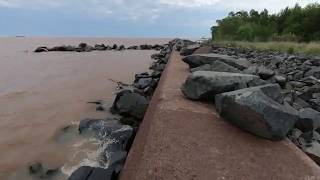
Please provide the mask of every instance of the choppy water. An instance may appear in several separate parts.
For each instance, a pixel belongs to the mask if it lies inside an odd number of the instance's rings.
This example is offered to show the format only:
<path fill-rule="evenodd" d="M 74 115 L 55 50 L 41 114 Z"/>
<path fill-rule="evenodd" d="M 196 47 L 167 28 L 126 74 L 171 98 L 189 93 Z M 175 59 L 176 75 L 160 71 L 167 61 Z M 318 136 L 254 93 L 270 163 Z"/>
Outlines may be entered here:
<path fill-rule="evenodd" d="M 108 79 L 126 82 L 132 82 L 135 73 L 146 71 L 151 62 L 150 56 L 155 51 L 105 51 L 101 52 L 97 51 L 85 53 L 67 52 L 53 52 L 36 54 L 32 52 L 37 46 L 77 45 L 81 42 L 85 42 L 91 45 L 98 43 L 131 45 L 166 43 L 169 39 L 128 39 L 120 38 L 116 39 L 106 38 L 0 38 L 0 179 L 29 179 L 27 166 L 35 162 L 41 162 L 49 168 L 61 167 L 64 172 L 69 174 L 77 167 L 81 165 L 90 165 L 96 156 L 98 145 L 95 140 L 78 138 L 74 135 L 78 121 L 85 118 L 102 118 L 106 116 L 106 112 L 95 112 L 95 105 L 90 105 L 85 102 L 101 99 L 109 102 L 113 101 L 115 84 Z M 71 128 L 64 132 L 67 136 L 61 136 L 61 129 L 74 123 L 75 130 Z"/>

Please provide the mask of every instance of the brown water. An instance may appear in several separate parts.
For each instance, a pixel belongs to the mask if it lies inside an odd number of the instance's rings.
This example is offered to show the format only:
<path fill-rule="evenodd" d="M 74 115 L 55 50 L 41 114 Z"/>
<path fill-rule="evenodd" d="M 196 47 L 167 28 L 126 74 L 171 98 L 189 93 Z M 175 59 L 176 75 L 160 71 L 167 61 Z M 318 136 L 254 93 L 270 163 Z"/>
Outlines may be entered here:
<path fill-rule="evenodd" d="M 66 166 L 66 161 L 75 164 L 78 159 L 75 151 L 82 143 L 77 141 L 73 144 L 57 143 L 56 138 L 58 131 L 67 125 L 75 124 L 80 120 L 86 118 L 100 118 L 105 117 L 106 113 L 94 111 L 96 107 L 85 102 L 101 99 L 111 102 L 114 96 L 115 84 L 107 79 L 112 79 L 124 82 L 131 82 L 135 73 L 146 71 L 151 62 L 150 55 L 155 51 L 105 51 L 101 52 L 97 51 L 85 53 L 67 52 L 53 52 L 36 54 L 32 52 L 37 46 L 74 45 L 84 42 L 92 45 L 96 43 L 132 45 L 166 43 L 168 39 L 138 39 L 80 38 L 0 38 L 0 179 L 21 179 L 21 172 L 25 172 L 28 165 L 35 162 L 41 162 L 50 167 L 57 167 Z"/>

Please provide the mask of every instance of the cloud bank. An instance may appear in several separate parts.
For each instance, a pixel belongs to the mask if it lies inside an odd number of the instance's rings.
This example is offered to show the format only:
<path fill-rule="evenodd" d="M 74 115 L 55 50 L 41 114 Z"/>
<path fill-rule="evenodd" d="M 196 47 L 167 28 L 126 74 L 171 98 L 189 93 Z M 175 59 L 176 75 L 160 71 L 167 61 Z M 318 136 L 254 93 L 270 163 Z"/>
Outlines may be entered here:
<path fill-rule="evenodd" d="M 232 0 L 0 0 L 0 15 L 6 15 L 4 12 L 11 11 L 10 17 L 15 17 L 23 11 L 25 16 L 32 18 L 45 17 L 50 18 L 54 17 L 54 21 L 59 21 L 64 22 L 68 20 L 79 23 L 85 19 L 90 22 L 101 21 L 111 26 L 121 26 L 125 23 L 129 28 L 134 28 L 134 24 L 139 24 L 141 28 L 148 25 L 156 27 L 155 24 L 162 24 L 161 28 L 169 28 L 173 29 L 177 27 L 184 30 L 193 28 L 193 31 L 189 30 L 190 34 L 196 32 L 196 28 L 204 30 L 207 29 L 214 24 L 216 20 L 225 17 L 231 11 L 247 10 L 254 9 L 259 10 L 268 9 L 271 13 L 275 13 L 288 6 L 292 7 L 297 3 L 304 6 L 310 3 L 320 2 L 320 0 Z M 11 26 L 3 22 L 2 25 Z M 64 14 L 64 17 L 58 16 L 60 14 Z M 36 27 L 37 22 L 34 22 Z"/>

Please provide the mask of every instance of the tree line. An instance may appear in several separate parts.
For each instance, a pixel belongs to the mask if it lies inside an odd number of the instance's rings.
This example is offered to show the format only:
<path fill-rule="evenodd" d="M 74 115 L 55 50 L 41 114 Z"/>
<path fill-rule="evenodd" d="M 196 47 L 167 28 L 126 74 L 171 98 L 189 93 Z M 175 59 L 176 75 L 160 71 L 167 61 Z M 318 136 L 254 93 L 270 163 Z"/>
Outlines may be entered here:
<path fill-rule="evenodd" d="M 297 4 L 291 8 L 288 7 L 284 9 L 279 13 L 275 14 L 269 14 L 268 10 L 264 9 L 263 11 L 259 12 L 255 10 L 251 10 L 250 12 L 244 11 L 234 12 L 230 12 L 228 16 L 221 20 L 217 20 L 217 26 L 213 26 L 211 29 L 212 33 L 212 38 L 216 40 L 228 40 L 251 41 L 297 41 L 299 42 L 320 41 L 320 4 L 314 3 L 304 7 Z"/>

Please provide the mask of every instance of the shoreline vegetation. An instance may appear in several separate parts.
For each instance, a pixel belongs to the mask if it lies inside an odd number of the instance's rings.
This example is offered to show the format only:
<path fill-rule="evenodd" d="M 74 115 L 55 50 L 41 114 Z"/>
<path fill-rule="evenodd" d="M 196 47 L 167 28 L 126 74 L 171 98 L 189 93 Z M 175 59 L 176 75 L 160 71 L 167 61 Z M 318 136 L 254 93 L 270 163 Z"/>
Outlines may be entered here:
<path fill-rule="evenodd" d="M 230 12 L 227 17 L 217 21 L 217 25 L 211 28 L 213 42 L 217 44 L 231 45 L 232 46 L 242 48 L 246 48 L 260 50 L 269 50 L 278 51 L 283 53 L 294 54 L 320 55 L 320 3 L 314 3 L 306 6 L 307 7 L 302 7 L 298 4 L 291 8 L 287 7 L 283 9 L 280 13 L 274 14 L 270 14 L 265 8 L 263 11 L 259 12 L 253 9 L 249 11 Z"/>

